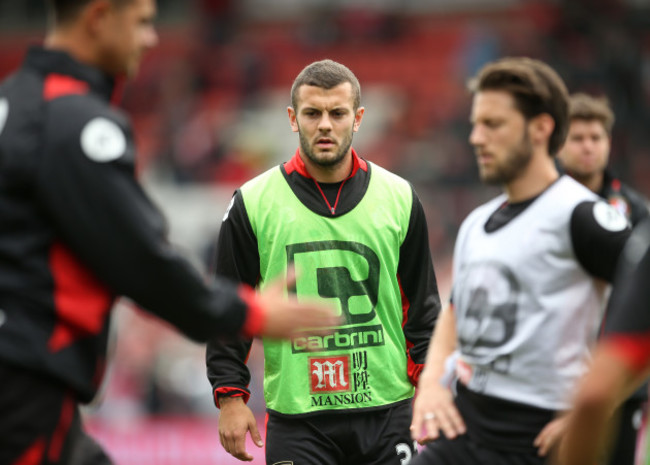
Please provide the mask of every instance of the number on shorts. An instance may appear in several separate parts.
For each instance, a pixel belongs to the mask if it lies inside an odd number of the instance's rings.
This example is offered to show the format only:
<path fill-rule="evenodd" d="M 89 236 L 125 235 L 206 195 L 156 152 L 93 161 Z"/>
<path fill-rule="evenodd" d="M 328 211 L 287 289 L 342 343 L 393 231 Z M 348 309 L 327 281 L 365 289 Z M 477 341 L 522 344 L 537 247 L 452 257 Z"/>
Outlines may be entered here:
<path fill-rule="evenodd" d="M 412 457 L 412 451 L 408 444 L 404 443 L 400 443 L 395 446 L 397 455 L 401 457 L 400 462 L 401 465 L 408 465 Z"/>

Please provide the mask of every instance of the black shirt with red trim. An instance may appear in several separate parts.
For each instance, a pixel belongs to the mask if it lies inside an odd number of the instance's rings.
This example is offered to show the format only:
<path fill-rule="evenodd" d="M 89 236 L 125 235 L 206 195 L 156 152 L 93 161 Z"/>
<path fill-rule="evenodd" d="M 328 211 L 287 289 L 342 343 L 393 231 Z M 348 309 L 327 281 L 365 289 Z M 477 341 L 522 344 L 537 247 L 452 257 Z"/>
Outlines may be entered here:
<path fill-rule="evenodd" d="M 408 349 L 408 375 L 415 386 L 423 366 L 429 341 L 440 307 L 440 302 L 435 275 L 428 242 L 428 229 L 423 208 L 414 190 L 412 190 L 413 200 L 407 235 L 399 251 L 398 277 L 404 298 L 410 303 L 403 327 Z M 298 150 L 292 159 L 279 167 L 293 193 L 305 206 L 318 215 L 334 218 L 347 213 L 357 206 L 366 193 L 372 172 L 371 166 L 353 150 L 353 167 L 349 176 L 342 182 L 329 184 L 317 183 L 307 172 Z M 260 275 L 260 261 L 257 240 L 249 220 L 240 190 L 236 190 L 225 217 L 217 241 L 213 267 L 216 274 L 253 286 L 257 285 Z M 209 341 L 207 347 L 207 359 L 208 377 L 212 385 L 217 408 L 219 395 L 241 395 L 247 401 L 250 395 L 249 384 L 251 375 L 246 363 L 253 341 L 249 339 L 235 342 Z"/>
<path fill-rule="evenodd" d="M 35 47 L 29 50 L 23 66 L 0 84 L 0 360 L 49 375 L 65 383 L 85 402 L 93 398 L 103 373 L 111 306 L 116 296 L 123 295 L 178 327 L 188 336 L 201 341 L 219 334 L 236 336 L 252 318 L 243 290 L 221 281 L 210 284 L 168 244 L 165 220 L 135 179 L 135 150 L 130 123 L 125 115 L 109 104 L 115 84 L 112 79 L 95 68 L 80 63 L 64 52 Z"/>
<path fill-rule="evenodd" d="M 632 226 L 635 226 L 645 219 L 650 217 L 647 200 L 638 192 L 626 184 L 622 182 L 608 170 L 604 170 L 603 185 L 598 195 L 606 200 L 624 214 Z"/>

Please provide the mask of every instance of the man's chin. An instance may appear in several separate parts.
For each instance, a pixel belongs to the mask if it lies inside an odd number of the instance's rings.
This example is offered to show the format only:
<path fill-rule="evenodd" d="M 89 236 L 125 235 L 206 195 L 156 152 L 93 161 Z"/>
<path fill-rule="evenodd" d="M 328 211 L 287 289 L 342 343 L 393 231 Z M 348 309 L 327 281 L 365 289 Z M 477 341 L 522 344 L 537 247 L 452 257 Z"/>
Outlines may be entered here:
<path fill-rule="evenodd" d="M 493 186 L 497 186 L 502 184 L 503 183 L 503 179 L 502 178 L 499 174 L 490 172 L 491 173 L 480 172 L 479 176 L 482 182 L 487 185 Z"/>
<path fill-rule="evenodd" d="M 581 182 L 586 182 L 596 175 L 596 172 L 587 172 L 575 170 L 567 169 L 567 170 L 571 175 L 573 178 Z"/>
<path fill-rule="evenodd" d="M 322 167 L 332 167 L 337 166 L 340 162 L 341 164 L 342 159 L 334 156 L 330 156 L 332 157 L 319 157 L 318 160 L 318 164 Z"/>

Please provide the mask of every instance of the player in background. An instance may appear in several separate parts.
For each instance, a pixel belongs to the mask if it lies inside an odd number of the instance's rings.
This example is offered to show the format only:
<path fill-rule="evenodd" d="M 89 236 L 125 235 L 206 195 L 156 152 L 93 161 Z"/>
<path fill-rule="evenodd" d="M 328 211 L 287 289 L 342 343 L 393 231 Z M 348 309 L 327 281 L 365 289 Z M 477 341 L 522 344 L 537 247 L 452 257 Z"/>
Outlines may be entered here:
<path fill-rule="evenodd" d="M 625 216 L 633 227 L 649 216 L 647 200 L 639 193 L 615 177 L 608 167 L 610 153 L 612 132 L 615 118 L 606 98 L 600 98 L 581 93 L 571 94 L 569 109 L 570 124 L 566 141 L 558 156 L 561 165 L 566 172 L 579 182 L 584 185 L 614 206 Z"/>
<path fill-rule="evenodd" d="M 218 336 L 253 335 L 291 336 L 297 328 L 331 326 L 337 319 L 329 308 L 285 299 L 282 281 L 258 297 L 251 288 L 217 280 L 210 284 L 168 244 L 165 221 L 136 181 L 134 174 L 135 149 L 128 117 L 110 104 L 117 78 L 135 73 L 143 53 L 158 42 L 153 23 L 156 10 L 154 0 L 51 0 L 52 19 L 43 45 L 29 49 L 22 67 L 0 84 L 0 381 L 0 464 L 109 463 L 107 455 L 83 433 L 77 403 L 91 401 L 104 374 L 110 311 L 116 296 L 123 295 L 169 322 L 198 342 Z"/>
<path fill-rule="evenodd" d="M 606 98 L 600 98 L 577 92 L 570 97 L 569 113 L 570 123 L 566 142 L 558 155 L 559 161 L 568 174 L 607 201 L 625 215 L 633 228 L 642 220 L 649 217 L 647 202 L 640 194 L 622 182 L 608 169 L 612 132 L 615 116 Z M 622 406 L 619 417 L 620 429 L 611 454 L 610 465 L 634 465 L 639 428 L 643 422 L 648 385 L 644 384 Z"/>
<path fill-rule="evenodd" d="M 625 218 L 581 184 L 558 173 L 553 159 L 564 142 L 568 127 L 568 91 L 558 74 L 543 62 L 526 58 L 507 58 L 486 64 L 470 82 L 473 99 L 469 142 L 474 148 L 482 182 L 503 187 L 503 194 L 474 210 L 462 223 L 454 250 L 452 304 L 441 312 L 421 375 L 412 422 L 413 438 L 428 445 L 411 464 L 449 464 L 458 465 L 543 464 L 563 421 L 554 417 L 568 408 L 574 385 L 584 372 L 605 301 L 605 281 L 610 281 L 629 230 Z M 457 380 L 451 386 L 441 384 L 447 360 L 455 355 Z"/>
<path fill-rule="evenodd" d="M 364 114 L 359 81 L 347 67 L 328 59 L 310 64 L 302 70 L 293 83 L 288 113 L 291 129 L 298 134 L 299 148 L 289 161 L 258 176 L 238 189 L 224 218 L 216 246 L 216 273 L 264 289 L 272 278 L 284 275 L 292 263 L 301 272 L 295 288 L 298 297 L 313 296 L 335 303 L 345 321 L 327 338 L 301 336 L 288 343 L 264 338 L 265 369 L 264 392 L 268 415 L 266 446 L 266 463 L 327 464 L 407 464 L 416 449 L 409 433 L 411 402 L 440 303 L 428 242 L 427 224 L 422 206 L 411 184 L 365 159 L 352 148 L 353 134 L 359 130 Z M 246 364 L 252 340 L 246 338 L 237 343 L 208 342 L 207 366 L 216 404 L 220 408 L 219 431 L 222 446 L 239 460 L 253 460 L 244 443 L 248 433 L 259 447 L 263 444 L 252 412 L 248 407 L 250 373 Z"/>

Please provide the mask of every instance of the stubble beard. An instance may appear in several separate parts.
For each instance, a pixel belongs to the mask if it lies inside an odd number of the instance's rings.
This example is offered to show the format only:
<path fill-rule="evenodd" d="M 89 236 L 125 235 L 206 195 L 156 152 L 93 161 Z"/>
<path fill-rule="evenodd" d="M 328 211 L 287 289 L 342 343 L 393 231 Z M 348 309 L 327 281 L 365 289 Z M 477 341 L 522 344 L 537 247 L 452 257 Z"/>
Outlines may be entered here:
<path fill-rule="evenodd" d="M 523 172 L 530 162 L 532 158 L 532 145 L 528 134 L 524 132 L 522 139 L 518 145 L 512 149 L 504 161 L 491 172 L 480 172 L 480 177 L 485 184 L 492 185 L 504 185 L 514 180 Z"/>
<path fill-rule="evenodd" d="M 299 136 L 300 146 L 303 152 L 311 162 L 320 167 L 325 168 L 330 168 L 335 167 L 343 161 L 352 144 L 353 134 L 352 129 L 349 134 L 342 140 L 342 144 L 339 145 L 339 149 L 333 158 L 327 158 L 319 157 L 311 147 L 309 141 L 302 131 L 299 126 Z"/>

